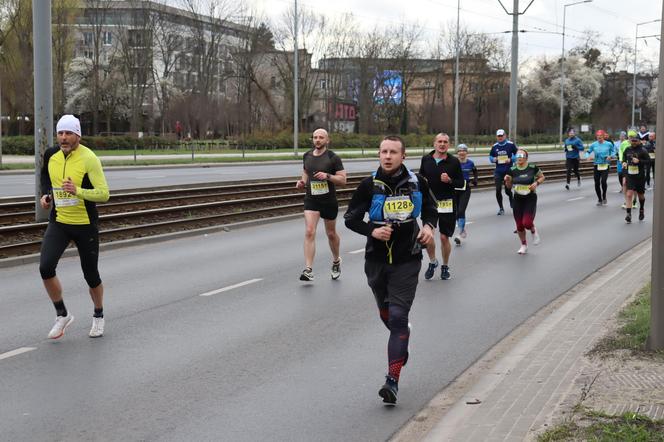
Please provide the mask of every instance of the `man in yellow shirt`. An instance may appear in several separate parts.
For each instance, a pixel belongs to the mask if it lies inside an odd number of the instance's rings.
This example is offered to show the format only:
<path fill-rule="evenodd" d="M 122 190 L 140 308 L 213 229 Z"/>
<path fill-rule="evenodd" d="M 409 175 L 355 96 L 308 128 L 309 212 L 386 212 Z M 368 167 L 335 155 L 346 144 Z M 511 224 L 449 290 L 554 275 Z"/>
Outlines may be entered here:
<path fill-rule="evenodd" d="M 64 115 L 58 122 L 56 127 L 58 146 L 45 150 L 41 175 L 42 196 L 40 202 L 42 208 L 51 209 L 48 225 L 42 243 L 40 261 L 40 273 L 46 290 L 56 310 L 56 322 L 47 336 L 52 340 L 62 337 L 67 326 L 72 323 L 74 317 L 65 307 L 62 295 L 62 286 L 56 274 L 56 268 L 59 260 L 70 242 L 74 242 L 78 250 L 84 277 L 89 286 L 89 292 L 94 305 L 94 314 L 89 337 L 101 337 L 104 332 L 103 301 L 103 287 L 98 270 L 99 240 L 97 202 L 106 202 L 109 198 L 109 190 L 99 158 L 87 147 L 79 143 L 81 136 L 80 121 L 72 115 Z"/>

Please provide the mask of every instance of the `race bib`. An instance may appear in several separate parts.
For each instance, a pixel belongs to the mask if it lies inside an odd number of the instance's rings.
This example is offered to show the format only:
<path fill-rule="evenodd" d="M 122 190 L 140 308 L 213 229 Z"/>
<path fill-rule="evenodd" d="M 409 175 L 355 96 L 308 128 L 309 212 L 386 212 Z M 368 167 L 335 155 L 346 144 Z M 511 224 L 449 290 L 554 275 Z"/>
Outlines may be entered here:
<path fill-rule="evenodd" d="M 323 195 L 329 193 L 329 189 L 328 182 L 326 181 L 311 181 L 311 195 Z"/>
<path fill-rule="evenodd" d="M 53 188 L 54 202 L 56 207 L 62 207 L 75 206 L 79 204 L 79 199 L 74 195 L 66 191 L 61 188 Z"/>
<path fill-rule="evenodd" d="M 441 200 L 437 202 L 437 212 L 440 213 L 453 213 L 453 200 L 451 199 L 444 199 L 446 200 Z"/>
<path fill-rule="evenodd" d="M 597 170 L 599 171 L 603 171 L 608 170 L 609 166 L 609 164 L 597 164 Z"/>
<path fill-rule="evenodd" d="M 386 198 L 383 208 L 384 218 L 388 220 L 404 221 L 410 217 L 414 209 L 414 205 L 408 196 L 392 196 Z"/>
<path fill-rule="evenodd" d="M 508 161 L 508 156 L 506 155 L 498 155 L 497 158 L 497 163 L 500 164 L 506 164 Z"/>
<path fill-rule="evenodd" d="M 628 174 L 631 175 L 638 175 L 639 173 L 639 167 L 636 165 L 629 165 L 628 168 Z"/>
<path fill-rule="evenodd" d="M 571 145 L 567 145 L 566 147 L 567 151 L 571 151 L 569 152 L 573 151 L 573 146 Z"/>
<path fill-rule="evenodd" d="M 521 184 L 516 184 L 514 187 L 515 192 L 520 195 L 527 195 L 531 193 L 530 187 L 529 185 Z"/>
<path fill-rule="evenodd" d="M 656 153 L 652 152 L 650 153 L 649 154 L 649 155 L 651 159 L 655 159 L 655 154 Z"/>

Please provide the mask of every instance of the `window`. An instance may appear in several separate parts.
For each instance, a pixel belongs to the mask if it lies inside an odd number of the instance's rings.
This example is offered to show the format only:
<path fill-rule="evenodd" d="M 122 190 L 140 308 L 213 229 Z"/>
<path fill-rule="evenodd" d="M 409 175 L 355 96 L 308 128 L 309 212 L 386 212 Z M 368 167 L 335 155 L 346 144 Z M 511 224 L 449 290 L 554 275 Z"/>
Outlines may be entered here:
<path fill-rule="evenodd" d="M 319 83 L 319 85 L 320 89 L 324 90 L 327 89 L 327 80 L 325 79 L 321 79 Z"/>
<path fill-rule="evenodd" d="M 91 46 L 93 41 L 93 36 L 92 32 L 85 32 L 83 33 L 84 41 L 84 45 L 87 46 Z"/>
<path fill-rule="evenodd" d="M 94 54 L 92 50 L 84 50 L 83 55 L 83 57 L 88 59 L 92 59 Z"/>
<path fill-rule="evenodd" d="M 112 43 L 112 33 L 109 31 L 104 31 L 102 34 L 102 39 L 103 45 L 108 46 L 110 46 Z"/>

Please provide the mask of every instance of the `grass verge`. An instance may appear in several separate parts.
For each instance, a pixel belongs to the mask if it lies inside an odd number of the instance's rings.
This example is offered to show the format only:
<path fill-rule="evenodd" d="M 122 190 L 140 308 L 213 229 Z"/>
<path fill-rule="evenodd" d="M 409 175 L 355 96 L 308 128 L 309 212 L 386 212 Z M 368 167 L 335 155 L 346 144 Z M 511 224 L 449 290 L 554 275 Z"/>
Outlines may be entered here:
<path fill-rule="evenodd" d="M 664 442 L 664 420 L 653 420 L 646 416 L 630 412 L 617 416 L 587 410 L 583 411 L 574 421 L 569 421 L 548 430 L 537 438 L 539 442 L 575 441 L 656 442 Z"/>

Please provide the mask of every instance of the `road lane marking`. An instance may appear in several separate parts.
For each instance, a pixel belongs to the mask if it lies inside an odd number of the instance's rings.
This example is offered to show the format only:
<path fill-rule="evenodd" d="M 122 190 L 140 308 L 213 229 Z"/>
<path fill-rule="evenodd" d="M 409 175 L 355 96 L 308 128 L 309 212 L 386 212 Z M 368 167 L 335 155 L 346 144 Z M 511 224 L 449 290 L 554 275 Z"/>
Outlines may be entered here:
<path fill-rule="evenodd" d="M 31 351 L 36 350 L 36 348 L 34 347 L 22 347 L 11 351 L 0 354 L 0 360 L 5 359 L 25 353 Z"/>
<path fill-rule="evenodd" d="M 568 202 L 580 200 L 585 198 L 585 196 L 580 196 L 582 197 L 578 197 L 572 198 L 567 200 Z"/>
<path fill-rule="evenodd" d="M 256 278 L 229 286 L 208 292 L 198 295 L 204 297 L 215 295 L 226 291 L 227 291 L 244 286 L 255 283 L 263 280 L 261 279 L 263 278 Z"/>
<path fill-rule="evenodd" d="M 166 178 L 166 176 L 162 175 L 156 175 L 154 176 L 138 176 L 134 178 L 137 179 L 145 179 L 162 178 Z"/>
<path fill-rule="evenodd" d="M 363 248 L 361 249 L 360 249 L 348 252 L 350 254 L 358 254 L 363 252 L 366 250 Z"/>

